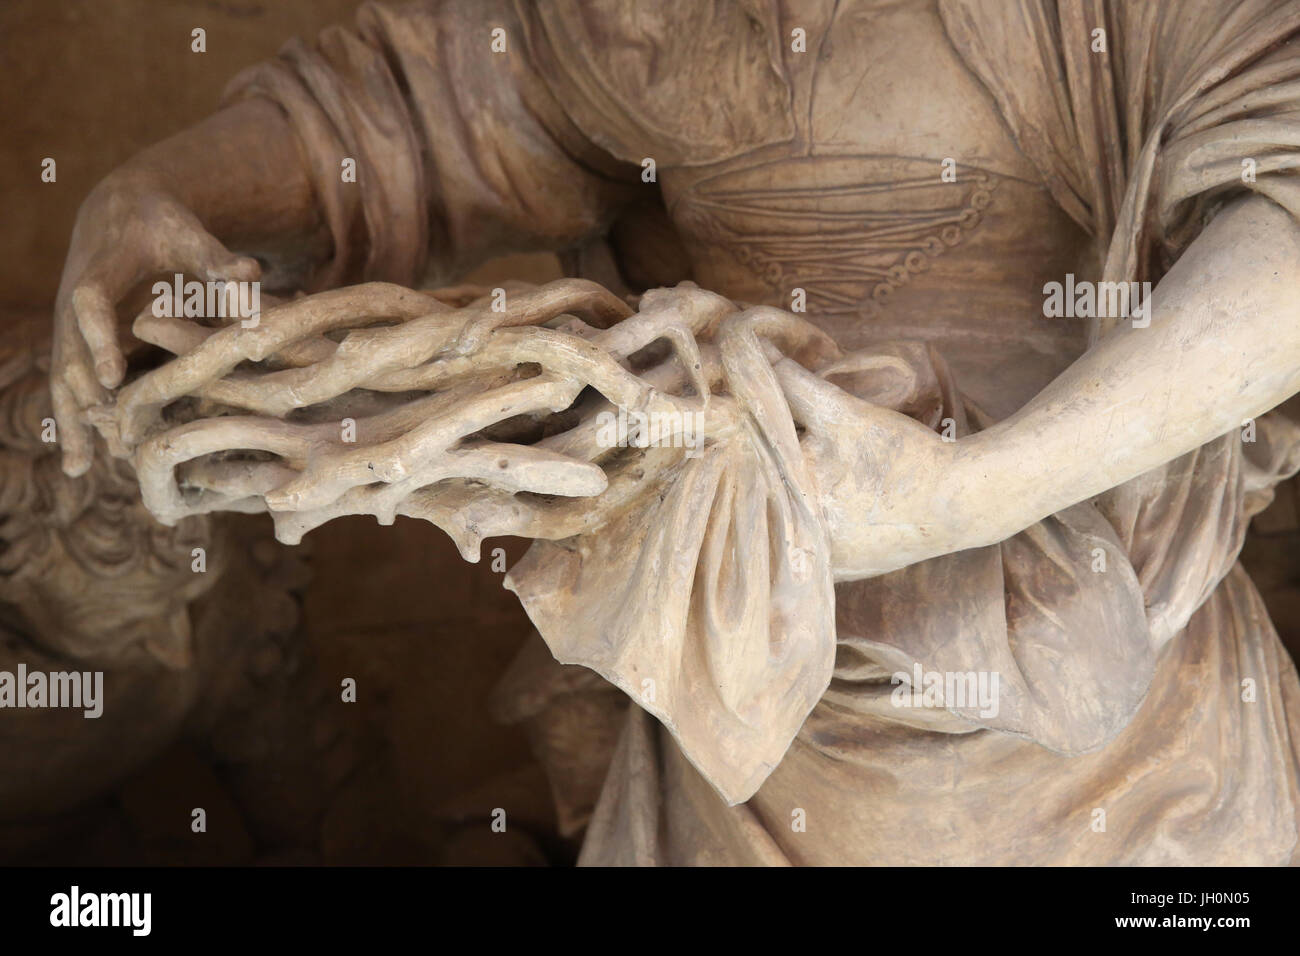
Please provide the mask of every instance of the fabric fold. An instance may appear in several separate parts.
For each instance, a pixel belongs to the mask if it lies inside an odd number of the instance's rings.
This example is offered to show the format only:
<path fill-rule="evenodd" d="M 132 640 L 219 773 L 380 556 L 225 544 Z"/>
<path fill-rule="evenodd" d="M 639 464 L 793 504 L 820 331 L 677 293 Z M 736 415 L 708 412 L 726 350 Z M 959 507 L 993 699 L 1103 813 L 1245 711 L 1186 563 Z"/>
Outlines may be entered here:
<path fill-rule="evenodd" d="M 667 470 L 644 497 L 649 504 L 630 510 L 595 531 L 560 542 L 536 541 L 505 579 L 558 660 L 595 669 L 663 723 L 674 736 L 686 757 L 731 805 L 747 801 L 776 766 L 831 679 L 835 654 L 834 593 L 825 528 L 807 502 L 816 499 L 800 459 L 793 463 L 780 452 L 794 437 L 788 409 L 773 376 L 766 390 L 750 379 L 743 389 L 741 428 Z M 789 436 L 771 434 L 763 423 L 770 416 Z M 678 454 L 677 450 L 660 448 L 650 454 Z"/>

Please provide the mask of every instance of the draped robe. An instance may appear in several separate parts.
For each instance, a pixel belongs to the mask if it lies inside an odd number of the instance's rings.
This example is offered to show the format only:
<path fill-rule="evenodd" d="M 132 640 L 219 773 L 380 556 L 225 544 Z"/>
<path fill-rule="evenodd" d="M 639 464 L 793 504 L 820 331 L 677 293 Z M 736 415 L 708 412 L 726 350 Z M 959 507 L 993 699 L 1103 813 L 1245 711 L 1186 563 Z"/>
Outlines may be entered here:
<path fill-rule="evenodd" d="M 510 674 L 498 705 L 508 715 L 564 725 L 563 713 L 615 713 L 625 724 L 615 747 L 591 747 L 573 723 L 549 745 L 571 778 L 553 781 L 563 818 L 572 829 L 588 823 L 583 863 L 1284 863 L 1297 846 L 1300 683 L 1237 556 L 1250 518 L 1269 502 L 1272 485 L 1300 469 L 1300 430 L 1275 412 L 1261 419 L 1254 443 L 1233 432 L 1097 498 L 1071 506 L 997 545 L 935 558 L 875 579 L 834 584 L 824 561 L 801 573 L 770 557 L 791 540 L 820 541 L 817 515 L 800 511 L 799 463 L 769 453 L 781 428 L 759 410 L 784 407 L 779 394 L 752 396 L 753 428 L 671 472 L 654 508 L 564 543 L 537 542 L 508 579 L 556 658 L 589 666 L 633 697 L 631 708 L 535 656 Z M 800 95 L 785 66 L 781 2 L 756 0 L 661 4 L 441 0 L 404 7 L 366 6 L 353 29 L 333 29 L 240 76 L 228 95 L 274 98 L 300 135 L 335 247 L 313 280 L 322 287 L 359 278 L 442 282 L 500 248 L 572 248 L 610 232 L 636 207 L 643 156 L 664 170 L 724 171 L 718 189 L 669 204 L 674 226 L 710 234 L 778 288 L 801 237 L 760 235 L 759 227 L 782 209 L 742 176 L 801 136 Z M 1084 238 L 1076 271 L 1095 280 L 1156 282 L 1222 201 L 1253 190 L 1300 216 L 1300 189 L 1289 172 L 1300 155 L 1300 5 L 1259 0 L 1124 3 L 1119 0 L 939 0 L 946 39 L 990 98 L 1038 182 L 990 169 L 983 182 L 1020 203 L 1042 202 Z M 963 434 L 990 424 L 999 371 L 981 351 L 874 338 L 865 329 L 877 310 L 939 272 L 970 226 L 995 220 L 978 185 L 955 210 L 938 209 L 897 255 L 868 229 L 835 253 L 877 281 L 846 294 L 828 280 L 811 315 L 850 347 L 893 357 L 896 378 L 862 375 L 838 385 L 936 426 L 950 418 Z M 913 675 L 922 672 L 1000 674 L 998 706 L 895 707 L 891 674 Z M 621 265 L 656 282 L 655 261 L 627 242 Z M 642 554 L 626 554 L 619 543 L 636 521 L 654 527 Z M 739 195 L 758 209 L 736 220 L 718 199 Z M 512 46 L 494 62 L 486 37 L 499 25 Z M 931 315 L 932 325 L 959 335 L 961 313 Z M 625 598 L 606 614 L 584 613 L 612 590 Z M 339 158 L 357 158 L 358 183 L 340 182 Z M 665 235 L 648 216 L 641 235 Z"/>

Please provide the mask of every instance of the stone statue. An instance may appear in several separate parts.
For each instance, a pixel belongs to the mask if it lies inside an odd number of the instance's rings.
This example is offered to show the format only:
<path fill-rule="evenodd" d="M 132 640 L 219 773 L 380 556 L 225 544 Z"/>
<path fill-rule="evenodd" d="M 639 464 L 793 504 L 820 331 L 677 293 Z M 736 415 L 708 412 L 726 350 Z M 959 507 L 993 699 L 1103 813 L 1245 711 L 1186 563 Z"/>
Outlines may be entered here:
<path fill-rule="evenodd" d="M 57 306 L 51 392 L 65 472 L 84 474 L 98 444 L 134 470 L 146 508 L 177 530 L 213 511 L 269 512 L 284 543 L 341 514 L 423 517 L 447 531 L 471 561 L 494 534 L 535 540 L 507 579 L 557 661 L 587 666 L 633 702 L 530 649 L 505 678 L 496 705 L 504 716 L 533 722 L 566 825 L 586 829 L 584 863 L 1289 863 L 1297 852 L 1300 683 L 1237 556 L 1250 518 L 1300 465 L 1300 428 L 1273 409 L 1300 389 L 1300 187 L 1293 175 L 1300 103 L 1300 4 L 1270 0 L 1131 2 L 1120 0 L 714 0 L 646 5 L 607 0 L 434 0 L 405 7 L 366 6 L 352 29 L 334 29 L 235 79 L 220 113 L 135 158 L 94 190 L 77 221 Z M 222 317 L 146 306 L 122 337 L 115 310 L 142 280 L 173 274 L 266 286 L 260 314 Z M 574 277 L 534 289 L 447 287 L 471 266 L 500 251 L 561 250 Z"/>

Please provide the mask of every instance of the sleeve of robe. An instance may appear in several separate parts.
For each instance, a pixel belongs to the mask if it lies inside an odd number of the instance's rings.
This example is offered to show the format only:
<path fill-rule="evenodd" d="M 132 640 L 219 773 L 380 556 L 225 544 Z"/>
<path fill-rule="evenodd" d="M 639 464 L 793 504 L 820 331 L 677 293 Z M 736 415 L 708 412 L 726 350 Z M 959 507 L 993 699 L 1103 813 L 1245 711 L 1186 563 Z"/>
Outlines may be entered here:
<path fill-rule="evenodd" d="M 752 28 L 769 12 L 761 0 L 677 0 L 671 3 L 629 4 L 622 0 L 425 0 L 407 5 L 365 4 L 350 27 L 326 28 L 311 44 L 291 40 L 276 58 L 237 75 L 226 92 L 227 102 L 257 95 L 278 102 L 298 134 L 333 242 L 333 258 L 318 270 L 313 285 L 322 289 L 365 279 L 439 285 L 501 252 L 571 249 L 604 232 L 620 210 L 658 188 L 642 178 L 644 159 L 653 159 L 660 168 L 719 160 L 790 136 L 789 96 L 774 39 Z M 682 109 L 683 76 L 743 85 L 744 98 L 701 97 Z M 342 180 L 343 160 L 355 160 L 355 183 Z"/>
<path fill-rule="evenodd" d="M 365 4 L 352 25 L 327 28 L 310 43 L 291 40 L 276 58 L 248 69 L 231 81 L 225 100 L 264 96 L 279 104 L 297 133 L 333 243 L 333 258 L 318 269 L 312 284 L 320 289 L 363 280 L 443 284 L 494 255 L 516 251 L 562 250 L 604 231 L 621 205 L 638 195 L 640 170 L 595 147 L 567 117 L 529 51 L 523 23 L 510 0 L 429 0 L 407 5 Z M 345 159 L 355 161 L 355 182 L 343 176 Z"/>

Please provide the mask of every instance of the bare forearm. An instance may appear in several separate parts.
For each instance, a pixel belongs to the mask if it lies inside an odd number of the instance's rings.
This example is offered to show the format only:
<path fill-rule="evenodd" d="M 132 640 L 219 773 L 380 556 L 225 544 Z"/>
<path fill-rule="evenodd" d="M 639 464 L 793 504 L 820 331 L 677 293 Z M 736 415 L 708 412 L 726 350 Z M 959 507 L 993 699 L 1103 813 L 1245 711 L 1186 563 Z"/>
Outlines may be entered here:
<path fill-rule="evenodd" d="M 1135 328 L 1127 321 L 1080 359 L 1017 414 L 982 433 L 958 442 L 952 467 L 954 502 L 985 501 L 985 531 L 974 528 L 972 545 L 1000 540 L 1049 514 L 1114 487 L 1240 426 L 1244 420 L 1261 414 L 1300 390 L 1300 229 L 1287 213 L 1265 199 L 1249 199 L 1223 211 L 1204 231 L 1155 290 L 1149 328 Z"/>
<path fill-rule="evenodd" d="M 192 210 L 212 234 L 228 243 L 307 235 L 319 228 L 320 219 L 306 164 L 294 133 L 279 107 L 269 101 L 253 99 L 236 103 L 188 129 L 145 150 L 128 162 L 116 175 L 150 177 Z"/>

